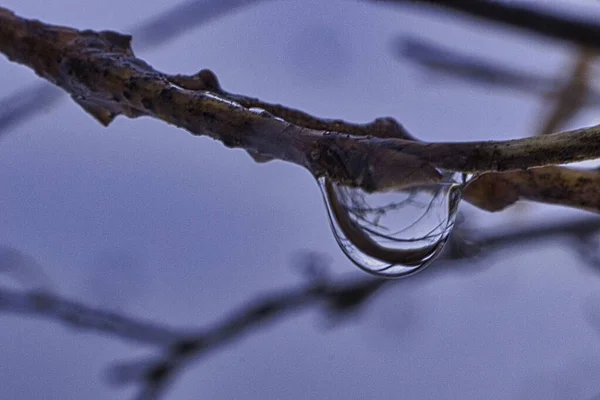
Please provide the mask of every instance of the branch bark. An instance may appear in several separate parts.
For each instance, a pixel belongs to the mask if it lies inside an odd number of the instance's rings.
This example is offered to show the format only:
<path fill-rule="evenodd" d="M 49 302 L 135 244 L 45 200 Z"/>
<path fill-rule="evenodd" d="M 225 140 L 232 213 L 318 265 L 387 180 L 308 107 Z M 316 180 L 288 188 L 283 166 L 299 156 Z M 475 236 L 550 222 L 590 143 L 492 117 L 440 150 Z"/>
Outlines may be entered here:
<path fill-rule="evenodd" d="M 106 126 L 120 114 L 133 118 L 146 115 L 186 129 L 192 134 L 209 136 L 231 147 L 243 148 L 253 154 L 295 163 L 306 168 L 316 177 L 324 176 L 340 184 L 361 188 L 368 192 L 392 190 L 422 184 L 440 182 L 440 169 L 471 173 L 500 172 L 600 158 L 600 126 L 538 137 L 515 140 L 454 143 L 424 143 L 417 141 L 392 119 L 379 119 L 370 124 L 361 125 L 322 119 L 279 105 L 268 104 L 254 98 L 225 92 L 212 72 L 204 70 L 193 76 L 171 75 L 160 72 L 135 56 L 130 46 L 131 37 L 110 31 L 77 30 L 22 18 L 8 10 L 0 8 L 0 49 L 10 60 L 29 66 L 40 76 L 61 87 L 85 110 Z"/>

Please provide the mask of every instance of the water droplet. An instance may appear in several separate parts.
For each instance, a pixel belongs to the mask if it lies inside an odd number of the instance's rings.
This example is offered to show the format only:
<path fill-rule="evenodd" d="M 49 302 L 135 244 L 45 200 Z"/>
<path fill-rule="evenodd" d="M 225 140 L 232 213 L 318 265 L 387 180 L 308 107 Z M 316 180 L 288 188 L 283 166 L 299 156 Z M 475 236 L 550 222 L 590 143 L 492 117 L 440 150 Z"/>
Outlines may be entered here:
<path fill-rule="evenodd" d="M 372 274 L 390 278 L 407 276 L 423 269 L 433 261 L 442 249 L 452 230 L 464 187 L 471 177 L 461 173 L 442 172 L 443 181 L 435 184 L 421 185 L 397 191 L 368 193 L 360 189 L 336 184 L 325 178 L 319 178 L 318 182 L 324 197 L 333 232 L 337 242 L 347 257 L 363 270 Z"/>

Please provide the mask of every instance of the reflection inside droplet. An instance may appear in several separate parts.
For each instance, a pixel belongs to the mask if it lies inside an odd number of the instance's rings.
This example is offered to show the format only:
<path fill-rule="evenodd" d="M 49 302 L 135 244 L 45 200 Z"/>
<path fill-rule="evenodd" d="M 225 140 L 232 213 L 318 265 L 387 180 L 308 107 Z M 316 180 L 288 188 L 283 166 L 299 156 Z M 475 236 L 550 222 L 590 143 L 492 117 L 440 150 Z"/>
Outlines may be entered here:
<path fill-rule="evenodd" d="M 443 172 L 444 179 L 440 183 L 416 186 L 397 191 L 368 193 L 360 189 L 339 185 L 325 178 L 319 178 L 318 182 L 323 194 L 334 235 L 343 252 L 358 266 L 369 273 L 385 277 L 403 277 L 422 270 L 433 261 L 442 249 L 452 230 L 464 187 L 470 177 L 460 173 Z"/>

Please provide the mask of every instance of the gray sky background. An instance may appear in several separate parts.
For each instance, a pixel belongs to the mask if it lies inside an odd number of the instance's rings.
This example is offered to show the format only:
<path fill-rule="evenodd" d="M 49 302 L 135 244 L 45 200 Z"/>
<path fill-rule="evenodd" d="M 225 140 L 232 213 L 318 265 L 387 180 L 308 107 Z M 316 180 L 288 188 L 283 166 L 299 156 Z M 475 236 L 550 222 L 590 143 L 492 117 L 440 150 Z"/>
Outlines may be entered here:
<path fill-rule="evenodd" d="M 331 256 L 333 274 L 361 274 L 341 253 L 334 242 L 316 182 L 304 169 L 279 162 L 256 165 L 246 153 L 147 118 L 132 120 L 119 117 L 108 129 L 101 126 L 71 101 L 66 101 L 10 131 L 0 142 L 0 245 L 16 248 L 38 260 L 57 292 L 82 301 L 180 327 L 199 327 L 210 324 L 261 293 L 303 283 L 290 261 L 297 250 L 311 249 Z M 600 277 L 583 265 L 564 242 L 546 242 L 536 246 L 514 248 L 482 262 L 473 274 L 439 274 L 432 280 L 407 281 L 377 296 L 359 318 L 330 329 L 322 316 L 311 311 L 264 328 L 198 362 L 177 381 L 166 398 L 247 399 L 387 399 L 391 398 L 588 399 L 600 392 L 600 334 L 587 321 L 600 313 Z M 397 36 L 410 34 L 532 72 L 550 76 L 565 73 L 573 48 L 485 23 L 422 8 L 377 6 L 363 1 L 266 1 L 214 20 L 162 46 L 136 53 L 157 68 L 170 73 L 193 73 L 204 67 L 214 69 L 226 90 L 292 106 L 321 116 L 361 122 L 392 115 L 423 140 L 468 140 L 517 138 L 532 134 L 544 109 L 538 99 L 469 85 L 423 72 L 413 65 L 394 58 L 392 44 Z M 105 372 L 114 362 L 153 353 L 151 349 L 92 334 L 85 334 L 48 322 L 0 314 L 0 399 L 127 399 L 134 391 L 108 386 Z M 174 5 L 170 1 L 5 0 L 3 5 L 23 16 L 81 28 L 127 31 Z M 492 215 L 463 206 L 474 226 L 492 230 L 584 215 L 579 212 L 537 205 Z M 28 69 L 1 58 L 2 97 L 40 80 Z M 573 12 L 598 16 L 600 8 L 573 2 Z M 571 123 L 575 126 L 595 124 L 599 119 L 586 112 Z"/>

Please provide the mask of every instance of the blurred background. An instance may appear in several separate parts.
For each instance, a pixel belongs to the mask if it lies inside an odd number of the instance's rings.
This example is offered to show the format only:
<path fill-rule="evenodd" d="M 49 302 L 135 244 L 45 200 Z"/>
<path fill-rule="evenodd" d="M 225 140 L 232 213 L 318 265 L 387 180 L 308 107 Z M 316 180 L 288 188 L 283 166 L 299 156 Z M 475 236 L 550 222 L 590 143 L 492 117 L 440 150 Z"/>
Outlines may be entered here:
<path fill-rule="evenodd" d="M 30 69 L 0 59 L 0 188 L 0 285 L 12 288 L 42 287 L 77 302 L 178 328 L 205 329 L 259 296 L 307 284 L 301 264 L 307 252 L 319 253 L 333 279 L 366 277 L 339 250 L 331 232 L 317 183 L 304 169 L 277 161 L 257 165 L 244 151 L 229 149 L 211 139 L 195 137 L 157 120 L 118 118 L 105 129 L 63 94 L 57 97 Z M 337 318 L 317 307 L 274 321 L 197 360 L 176 379 L 163 398 L 252 399 L 387 399 L 391 398 L 590 399 L 600 394 L 600 265 L 597 253 L 600 222 L 595 214 L 548 205 L 519 204 L 499 213 L 487 213 L 463 203 L 458 231 L 471 243 L 505 235 L 514 238 L 493 248 L 481 245 L 477 257 L 446 256 L 420 275 L 386 286 L 345 318 Z M 519 138 L 539 134 L 554 113 L 556 103 L 549 94 L 567 81 L 580 55 L 580 48 L 436 8 L 413 5 L 395 6 L 354 1 L 199 1 L 177 4 L 171 1 L 4 0 L 3 6 L 24 17 L 77 28 L 133 33 L 133 51 L 160 71 L 191 74 L 208 67 L 217 74 L 225 90 L 300 109 L 318 116 L 364 123 L 383 116 L 395 117 L 415 136 L 426 141 L 457 141 Z M 0 313 L 0 399 L 130 399 L 140 387 L 111 385 L 107 372 L 113 364 L 157 353 L 155 348 L 104 335 L 82 332 L 48 320 Z M 457 61 L 501 68 L 523 78 L 513 81 L 499 72 L 500 83 L 461 77 L 445 68 L 432 68 L 427 56 L 447 66 Z M 527 3 L 565 14 L 593 19 L 600 16 L 600 5 L 593 2 L 538 2 Z M 590 104 L 574 110 L 557 124 L 557 131 L 600 123 Z M 54 100 L 19 118 L 12 111 L 28 98 Z M 595 66 L 590 62 L 589 89 L 593 92 Z M 587 227 L 584 235 L 577 228 L 579 221 Z"/>

